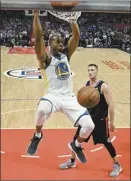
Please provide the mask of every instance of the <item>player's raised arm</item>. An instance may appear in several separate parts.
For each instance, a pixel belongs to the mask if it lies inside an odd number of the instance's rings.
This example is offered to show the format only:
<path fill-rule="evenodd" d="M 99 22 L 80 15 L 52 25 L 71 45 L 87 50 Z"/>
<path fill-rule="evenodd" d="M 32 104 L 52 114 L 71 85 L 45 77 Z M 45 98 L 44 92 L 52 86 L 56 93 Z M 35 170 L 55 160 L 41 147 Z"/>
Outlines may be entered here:
<path fill-rule="evenodd" d="M 73 22 L 71 22 L 72 36 L 69 40 L 68 44 L 68 48 L 69 60 L 70 58 L 75 51 L 78 46 L 80 35 L 80 33 L 79 28 L 77 23 Z"/>
<path fill-rule="evenodd" d="M 39 62 L 40 69 L 44 69 L 45 67 L 45 58 L 46 60 L 45 46 L 43 36 L 42 26 L 41 25 L 37 9 L 34 13 L 33 28 L 33 32 L 35 40 L 35 50 L 37 57 L 37 58 Z"/>

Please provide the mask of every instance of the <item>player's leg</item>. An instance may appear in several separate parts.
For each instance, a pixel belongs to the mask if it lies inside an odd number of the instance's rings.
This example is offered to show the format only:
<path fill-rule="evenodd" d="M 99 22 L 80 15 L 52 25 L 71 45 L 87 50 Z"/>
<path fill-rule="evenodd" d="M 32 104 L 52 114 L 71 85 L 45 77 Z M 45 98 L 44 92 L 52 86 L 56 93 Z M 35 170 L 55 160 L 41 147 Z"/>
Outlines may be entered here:
<path fill-rule="evenodd" d="M 54 107 L 52 101 L 51 102 L 49 97 L 49 99 L 47 98 L 41 98 L 40 103 L 39 101 L 38 107 L 36 111 L 35 120 L 36 127 L 36 131 L 33 136 L 33 138 L 32 138 L 27 150 L 27 153 L 30 155 L 34 155 L 36 153 L 37 149 L 38 146 L 43 136 L 42 129 L 44 123 L 49 117 L 53 111 L 56 111 L 52 109 L 54 109 Z"/>
<path fill-rule="evenodd" d="M 60 169 L 66 169 L 71 168 L 75 168 L 76 166 L 75 159 L 76 161 L 76 156 L 74 152 L 71 153 L 71 158 L 67 161 L 59 165 Z M 79 124 L 75 134 L 73 138 L 74 143 L 75 141 L 78 137 L 80 132 L 81 127 Z M 85 139 L 84 142 L 88 142 L 92 134 L 93 133 L 91 133 L 88 138 Z"/>
<path fill-rule="evenodd" d="M 94 143 L 96 144 L 98 143 L 103 144 L 109 153 L 111 158 L 112 158 L 114 163 L 113 168 L 113 169 L 110 174 L 111 177 L 114 177 L 119 175 L 119 174 L 122 170 L 122 169 L 119 162 L 118 161 L 118 160 L 115 148 L 111 142 L 110 139 L 110 135 L 108 125 L 108 119 L 106 118 L 107 119 L 96 120 L 95 123 L 95 128 L 92 135 L 93 137 Z"/>
<path fill-rule="evenodd" d="M 74 167 L 76 167 L 76 163 L 75 162 L 76 156 L 74 152 L 71 152 L 71 158 L 67 161 L 59 165 L 60 169 L 76 168 Z M 78 138 L 81 127 L 82 126 L 78 126 L 78 127 L 75 134 L 73 138 L 74 143 L 77 138 Z"/>
<path fill-rule="evenodd" d="M 73 97 L 67 97 L 68 101 L 65 101 L 64 107 L 63 108 L 63 112 L 67 115 L 69 119 L 73 121 L 74 125 L 76 126 L 80 125 L 81 127 L 78 138 L 70 143 L 69 142 L 69 147 L 75 154 L 78 160 L 84 163 L 86 162 L 86 159 L 82 150 L 81 146 L 85 139 L 90 135 L 94 128 L 94 124 L 87 110 L 83 107 L 79 105 L 75 96 Z"/>
<path fill-rule="evenodd" d="M 85 142 L 89 142 L 87 141 L 89 140 L 91 135 L 93 136 L 94 143 L 97 144 L 97 143 L 104 144 L 105 148 L 106 148 L 110 155 L 113 160 L 114 164 L 114 167 L 111 173 L 110 172 L 110 176 L 118 176 L 119 174 L 122 170 L 122 169 L 119 162 L 118 161 L 118 157 L 117 157 L 115 148 L 110 141 L 110 136 L 109 132 L 108 123 L 105 119 L 101 120 L 97 120 L 95 121 L 94 119 L 95 124 L 95 128 L 89 137 L 85 139 Z M 74 137 L 75 140 L 77 138 L 79 133 L 77 132 L 80 132 L 81 126 L 79 126 Z M 72 164 L 75 163 L 75 157 L 73 153 L 70 161 Z"/>
<path fill-rule="evenodd" d="M 109 129 L 108 124 L 109 126 L 108 121 L 108 119 L 106 118 L 102 121 L 104 121 L 103 125 L 105 129 L 103 129 L 104 132 L 104 130 L 106 131 L 102 134 L 104 135 L 105 133 L 106 140 L 104 143 L 105 148 L 106 148 L 109 153 L 110 156 L 113 160 L 114 166 L 113 164 L 113 169 L 110 174 L 111 177 L 115 177 L 119 175 L 122 170 L 122 168 L 118 160 L 117 153 L 116 155 L 116 150 L 112 143 L 111 144 L 110 137 Z"/>
<path fill-rule="evenodd" d="M 113 169 L 110 174 L 111 177 L 115 177 L 119 175 L 119 174 L 122 170 L 122 168 L 119 162 L 118 161 L 118 157 L 117 157 L 115 148 L 110 141 L 110 143 L 105 142 L 107 143 L 104 143 L 105 148 L 106 148 L 110 155 L 113 160 L 114 163 L 113 168 Z"/>
<path fill-rule="evenodd" d="M 85 115 L 86 114 L 82 115 L 78 121 L 78 123 L 81 127 L 78 138 L 74 141 L 70 143 L 69 142 L 69 147 L 75 154 L 77 159 L 83 163 L 87 162 L 86 161 L 86 159 L 81 147 L 81 146 L 84 142 L 85 139 L 90 135 L 94 128 L 94 124 L 90 116 L 90 115 L 87 114 Z"/>

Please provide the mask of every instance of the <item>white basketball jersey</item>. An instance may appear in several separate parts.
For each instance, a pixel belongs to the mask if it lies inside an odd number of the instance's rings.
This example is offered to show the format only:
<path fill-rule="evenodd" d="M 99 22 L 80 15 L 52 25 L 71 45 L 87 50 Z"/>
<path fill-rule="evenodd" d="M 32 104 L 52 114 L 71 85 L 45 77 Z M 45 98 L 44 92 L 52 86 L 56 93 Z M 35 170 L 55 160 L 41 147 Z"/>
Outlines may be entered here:
<path fill-rule="evenodd" d="M 47 91 L 48 93 L 52 93 L 69 94 L 73 94 L 72 78 L 71 73 L 70 66 L 66 55 L 62 54 L 61 53 L 61 57 L 59 58 L 52 56 L 51 58 L 51 62 L 49 66 L 45 69 L 48 81 L 48 87 Z"/>

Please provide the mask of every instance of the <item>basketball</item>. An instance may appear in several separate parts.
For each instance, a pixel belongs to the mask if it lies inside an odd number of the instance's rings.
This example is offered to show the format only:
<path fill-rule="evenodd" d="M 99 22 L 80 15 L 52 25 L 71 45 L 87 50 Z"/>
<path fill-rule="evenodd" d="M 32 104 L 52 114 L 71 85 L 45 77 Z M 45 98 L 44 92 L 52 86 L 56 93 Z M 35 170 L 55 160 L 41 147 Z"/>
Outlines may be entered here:
<path fill-rule="evenodd" d="M 83 87 L 78 91 L 77 96 L 77 100 L 81 106 L 88 108 L 90 108 L 94 107 L 98 104 L 100 100 L 100 96 L 99 92 L 96 88 L 88 86 L 84 86 L 86 87 Z"/>

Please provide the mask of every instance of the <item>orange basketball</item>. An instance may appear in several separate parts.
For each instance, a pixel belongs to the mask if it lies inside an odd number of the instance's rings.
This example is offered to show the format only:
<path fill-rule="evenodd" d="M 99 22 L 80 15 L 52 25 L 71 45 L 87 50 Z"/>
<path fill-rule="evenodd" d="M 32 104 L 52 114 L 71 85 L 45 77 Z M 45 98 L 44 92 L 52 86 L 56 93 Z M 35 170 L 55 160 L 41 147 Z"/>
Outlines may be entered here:
<path fill-rule="evenodd" d="M 99 102 L 100 100 L 100 96 L 99 92 L 96 88 L 88 86 L 84 86 L 86 87 L 83 87 L 78 91 L 77 96 L 77 101 L 80 102 L 78 103 L 84 107 L 88 108 L 92 108 L 96 106 Z"/>

